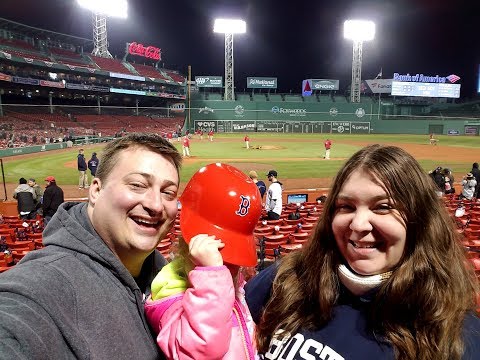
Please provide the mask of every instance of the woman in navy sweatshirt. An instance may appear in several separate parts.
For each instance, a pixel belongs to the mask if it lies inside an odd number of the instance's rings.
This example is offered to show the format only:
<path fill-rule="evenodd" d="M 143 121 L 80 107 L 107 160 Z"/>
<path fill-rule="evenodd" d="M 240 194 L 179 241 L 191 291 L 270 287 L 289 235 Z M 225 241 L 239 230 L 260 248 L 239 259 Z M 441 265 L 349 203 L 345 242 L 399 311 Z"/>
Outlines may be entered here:
<path fill-rule="evenodd" d="M 453 222 L 435 193 L 434 185 L 414 158 L 399 147 L 372 145 L 364 148 L 352 156 L 338 173 L 325 204 L 323 214 L 312 234 L 309 244 L 299 251 L 285 256 L 280 263 L 269 267 L 251 280 L 246 287 L 246 299 L 257 326 L 257 347 L 263 359 L 414 359 L 431 360 L 480 359 L 480 320 L 475 313 L 475 299 L 478 289 L 477 281 L 466 257 Z"/>

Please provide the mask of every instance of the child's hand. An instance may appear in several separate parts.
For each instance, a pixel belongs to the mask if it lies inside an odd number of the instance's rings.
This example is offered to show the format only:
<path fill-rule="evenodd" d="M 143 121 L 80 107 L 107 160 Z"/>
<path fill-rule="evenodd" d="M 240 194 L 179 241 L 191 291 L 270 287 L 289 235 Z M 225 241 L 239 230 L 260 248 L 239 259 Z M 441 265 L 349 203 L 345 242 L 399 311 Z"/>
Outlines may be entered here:
<path fill-rule="evenodd" d="M 198 234 L 191 239 L 189 244 L 189 248 L 190 256 L 195 265 L 200 266 L 219 266 L 223 265 L 223 259 L 219 251 L 222 248 L 226 245 L 219 239 L 215 239 L 215 236 L 210 236 L 206 234 Z"/>

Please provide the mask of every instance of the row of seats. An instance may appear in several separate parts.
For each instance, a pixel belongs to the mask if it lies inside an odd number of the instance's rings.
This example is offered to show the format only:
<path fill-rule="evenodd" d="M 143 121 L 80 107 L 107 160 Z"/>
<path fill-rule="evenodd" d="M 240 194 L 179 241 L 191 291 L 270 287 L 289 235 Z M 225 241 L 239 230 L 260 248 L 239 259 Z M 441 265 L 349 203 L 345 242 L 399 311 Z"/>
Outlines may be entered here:
<path fill-rule="evenodd" d="M 34 47 L 26 42 L 18 40 L 8 40 L 0 37 L 0 49 L 9 54 L 27 59 L 41 60 L 49 63 L 54 62 L 69 66 L 81 67 L 104 70 L 110 72 L 114 72 L 131 75 L 136 75 L 163 80 L 167 82 L 176 82 L 180 84 L 184 84 L 186 80 L 184 76 L 172 70 L 163 69 L 159 70 L 151 66 L 125 62 L 117 59 L 100 57 L 92 55 L 81 55 L 70 50 L 55 48 L 49 48 L 49 53 L 44 53 Z"/>
<path fill-rule="evenodd" d="M 19 262 L 28 252 L 42 248 L 43 248 L 43 238 L 42 233 L 44 228 L 43 219 L 39 216 L 33 220 L 22 220 L 15 216 L 2 216 L 0 226 L 0 273 L 6 271 Z"/>

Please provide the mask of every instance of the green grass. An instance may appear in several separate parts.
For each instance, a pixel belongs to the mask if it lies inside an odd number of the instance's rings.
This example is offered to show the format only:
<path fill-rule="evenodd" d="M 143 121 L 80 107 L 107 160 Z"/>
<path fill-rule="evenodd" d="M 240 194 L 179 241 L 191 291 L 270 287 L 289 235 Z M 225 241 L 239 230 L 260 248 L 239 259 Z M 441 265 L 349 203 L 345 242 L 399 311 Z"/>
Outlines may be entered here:
<path fill-rule="evenodd" d="M 272 150 L 244 149 L 243 134 L 236 134 L 216 134 L 213 143 L 206 140 L 200 141 L 196 140 L 192 141 L 191 150 L 196 162 L 186 161 L 181 172 L 181 181 L 185 182 L 202 166 L 215 161 L 223 161 L 247 171 L 252 168 L 261 174 L 274 167 L 279 173 L 281 179 L 290 178 L 330 178 L 334 176 L 343 163 L 345 158 L 349 157 L 366 143 L 408 143 L 428 145 L 428 135 L 385 135 L 293 134 L 283 134 L 255 133 L 250 135 L 252 146 L 261 145 L 279 146 L 279 149 Z M 59 153 L 40 152 L 35 158 L 23 159 L 8 158 L 4 163 L 5 181 L 9 183 L 16 183 L 20 177 L 32 177 L 41 182 L 47 175 L 55 175 L 59 184 L 69 184 L 73 185 L 78 183 L 78 173 L 76 169 L 76 160 L 79 148 L 74 148 L 68 151 Z M 453 136 L 438 136 L 441 145 L 446 145 L 464 148 L 468 151 L 476 152 L 480 145 L 477 137 Z M 471 168 L 471 162 L 461 161 L 450 161 L 446 158 L 440 165 L 437 160 L 420 160 L 422 166 L 426 171 L 434 168 L 439 165 L 452 168 L 455 174 L 463 174 Z M 332 157 L 342 159 L 325 161 L 322 157 L 324 152 L 323 142 L 328 137 L 333 140 Z M 101 155 L 101 145 L 93 147 L 87 147 L 85 153 L 87 160 L 94 150 Z M 64 164 L 74 161 L 74 168 L 67 168 Z M 174 145 L 181 151 L 181 143 L 175 141 Z M 221 143 L 220 139 L 229 139 Z"/>

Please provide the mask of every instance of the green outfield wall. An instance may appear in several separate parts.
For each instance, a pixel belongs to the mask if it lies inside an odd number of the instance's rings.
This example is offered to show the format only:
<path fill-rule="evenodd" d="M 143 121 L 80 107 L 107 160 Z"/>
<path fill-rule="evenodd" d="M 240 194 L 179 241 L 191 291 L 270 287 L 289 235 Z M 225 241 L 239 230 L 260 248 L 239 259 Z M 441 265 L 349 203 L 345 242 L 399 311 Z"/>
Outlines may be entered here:
<path fill-rule="evenodd" d="M 249 101 L 191 100 L 190 118 L 186 123 L 187 128 L 192 131 L 199 129 L 206 131 L 212 130 L 216 132 L 274 132 L 297 133 L 371 133 L 426 134 L 430 133 L 460 135 L 478 135 L 480 131 L 480 122 L 465 118 L 453 118 L 423 115 L 428 107 L 385 104 L 371 101 L 355 104 L 343 102 L 321 102 Z"/>
<path fill-rule="evenodd" d="M 2 149 L 0 149 L 0 158 L 19 155 L 24 154 L 28 154 L 48 151 L 51 150 L 55 150 L 59 149 L 66 148 L 66 143 L 56 143 L 52 144 L 38 145 L 35 146 L 21 147 Z"/>

